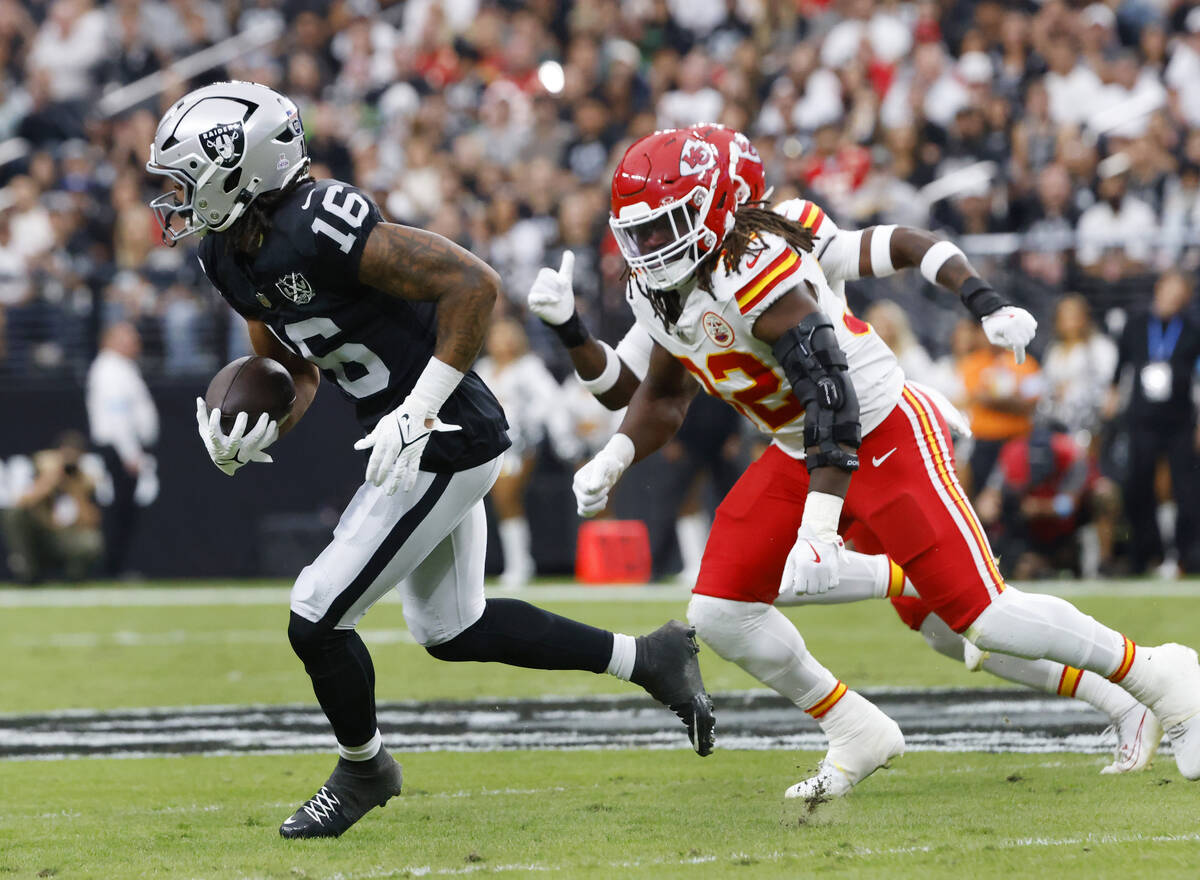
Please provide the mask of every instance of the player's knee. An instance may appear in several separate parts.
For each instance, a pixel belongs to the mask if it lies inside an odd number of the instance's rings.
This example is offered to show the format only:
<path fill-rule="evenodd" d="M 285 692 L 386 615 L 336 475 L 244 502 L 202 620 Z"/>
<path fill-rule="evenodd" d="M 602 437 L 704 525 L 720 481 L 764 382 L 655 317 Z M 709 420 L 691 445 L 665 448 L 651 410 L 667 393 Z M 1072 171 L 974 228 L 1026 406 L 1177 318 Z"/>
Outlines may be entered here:
<path fill-rule="evenodd" d="M 696 628 L 697 635 L 722 657 L 735 662 L 746 653 L 749 642 L 754 638 L 755 624 L 771 606 L 760 603 L 738 601 L 694 593 L 688 607 L 687 616 L 689 623 Z"/>
<path fill-rule="evenodd" d="M 937 652 L 960 662 L 964 659 L 963 644 L 963 637 L 956 633 L 936 614 L 931 613 L 926 615 L 920 626 L 919 632 L 931 648 Z"/>
<path fill-rule="evenodd" d="M 1067 605 L 1062 600 L 1045 595 L 1025 593 L 1013 587 L 1009 587 L 986 607 L 963 632 L 963 636 L 980 649 L 1034 659 L 1044 656 L 1046 647 L 1060 635 L 1056 619 L 1060 605 Z"/>
<path fill-rule="evenodd" d="M 328 626 L 308 620 L 291 611 L 288 629 L 288 637 L 294 652 L 306 665 L 317 658 L 327 643 L 332 633 L 337 632 Z"/>

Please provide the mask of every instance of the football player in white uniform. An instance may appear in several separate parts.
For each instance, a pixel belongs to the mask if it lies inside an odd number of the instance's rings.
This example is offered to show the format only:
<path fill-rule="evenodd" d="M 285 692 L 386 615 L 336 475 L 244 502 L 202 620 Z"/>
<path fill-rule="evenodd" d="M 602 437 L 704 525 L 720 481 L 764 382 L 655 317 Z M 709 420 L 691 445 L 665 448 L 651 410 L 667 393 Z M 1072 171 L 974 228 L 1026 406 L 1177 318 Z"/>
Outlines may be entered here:
<path fill-rule="evenodd" d="M 822 593 L 837 585 L 847 558 L 838 530 L 842 518 L 875 536 L 939 617 L 982 650 L 1049 659 L 1107 677 L 1154 711 L 1175 743 L 1177 765 L 1186 778 L 1200 778 L 1200 666 L 1192 649 L 1177 645 L 1144 648 L 1057 598 L 1025 593 L 1005 585 L 981 527 L 954 475 L 946 421 L 927 395 L 907 384 L 891 351 L 830 287 L 815 257 L 815 205 L 800 223 L 761 208 L 736 206 L 736 185 L 722 169 L 715 147 L 684 130 L 651 134 L 632 145 L 614 174 L 611 226 L 632 273 L 626 295 L 637 320 L 655 342 L 646 376 L 632 399 L 619 434 L 576 475 L 575 491 L 581 515 L 597 513 L 627 466 L 661 446 L 677 427 L 698 385 L 730 403 L 774 440 L 767 452 L 749 468 L 719 509 L 688 615 L 708 644 L 814 716 L 830 737 L 830 749 L 817 775 L 788 789 L 790 797 L 841 794 L 903 750 L 903 737 L 894 722 L 839 681 L 807 652 L 802 637 L 773 604 L 780 594 Z M 1009 346 L 1020 358 L 1036 327 L 1030 315 L 1007 304 L 973 269 L 957 247 L 913 230 L 877 229 L 859 234 L 858 269 L 919 264 L 925 276 L 959 293 L 995 342 Z"/>
<path fill-rule="evenodd" d="M 846 533 L 863 553 L 847 553 L 837 588 L 827 592 L 781 595 L 776 604 L 832 604 L 887 597 L 903 621 L 920 634 L 933 649 L 975 671 L 983 669 L 1003 679 L 1047 693 L 1082 699 L 1109 717 L 1117 739 L 1114 761 L 1100 771 L 1106 775 L 1145 769 L 1155 754 L 1163 732 L 1155 715 L 1118 686 L 1101 676 L 1046 659 L 1031 659 L 980 651 L 950 628 L 918 595 L 897 564 L 881 553 L 877 539 L 866 530 L 854 526 Z M 570 272 L 543 268 L 531 288 L 528 300 L 529 308 L 559 334 L 569 322 L 580 330 L 567 348 L 583 385 L 612 410 L 623 410 L 646 372 L 654 342 L 642 325 L 635 322 L 615 350 L 589 336 L 575 309 Z M 777 204 L 774 211 L 812 230 L 817 258 L 833 292 L 844 296 L 844 281 L 860 277 L 889 275 L 906 267 L 903 263 L 862 266 L 862 239 L 895 234 L 894 227 L 873 227 L 860 231 L 841 230 L 816 204 L 801 198 Z M 727 168 L 736 186 L 737 205 L 762 202 L 767 194 L 762 162 L 750 141 L 740 133 L 712 123 L 689 128 L 718 148 L 718 162 Z M 934 404 L 956 438 L 971 435 L 966 418 L 938 391 L 909 381 Z"/>

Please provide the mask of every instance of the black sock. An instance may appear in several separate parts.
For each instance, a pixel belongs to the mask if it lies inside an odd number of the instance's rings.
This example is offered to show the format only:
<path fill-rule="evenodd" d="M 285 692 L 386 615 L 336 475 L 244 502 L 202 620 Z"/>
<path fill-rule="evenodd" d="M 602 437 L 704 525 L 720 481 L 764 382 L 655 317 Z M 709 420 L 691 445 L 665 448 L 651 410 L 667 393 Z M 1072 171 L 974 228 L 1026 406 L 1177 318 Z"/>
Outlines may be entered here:
<path fill-rule="evenodd" d="M 303 662 L 312 682 L 316 697 L 332 726 L 338 742 L 349 747 L 360 746 L 372 739 L 377 728 L 374 690 L 375 678 L 372 660 L 365 645 L 356 631 L 335 629 L 308 621 L 292 613 L 288 633 L 293 649 Z"/>
<path fill-rule="evenodd" d="M 449 641 L 426 649 L 435 658 L 448 661 L 500 662 L 514 666 L 541 669 L 573 669 L 601 673 L 606 671 L 612 655 L 613 633 L 548 612 L 523 601 L 512 599 L 492 599 L 487 601 L 483 615 L 476 623 Z"/>

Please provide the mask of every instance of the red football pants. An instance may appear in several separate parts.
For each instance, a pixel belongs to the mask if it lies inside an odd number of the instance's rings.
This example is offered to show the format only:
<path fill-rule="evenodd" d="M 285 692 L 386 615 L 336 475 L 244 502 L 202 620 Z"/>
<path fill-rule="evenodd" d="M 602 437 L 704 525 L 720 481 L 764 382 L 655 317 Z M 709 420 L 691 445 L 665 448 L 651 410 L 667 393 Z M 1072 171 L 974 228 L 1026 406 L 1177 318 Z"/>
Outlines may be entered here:
<path fill-rule="evenodd" d="M 852 479 L 843 509 L 843 526 L 850 526 L 852 534 L 870 532 L 882 550 L 903 568 L 924 602 L 899 601 L 896 608 L 907 624 L 933 610 L 956 631 L 963 632 L 1005 587 L 982 528 L 956 478 L 948 428 L 934 406 L 919 392 L 906 386 L 902 398 L 885 420 L 865 437 L 859 452 L 861 466 Z M 694 593 L 735 600 L 774 603 L 786 559 L 796 539 L 810 480 L 805 464 L 773 446 L 746 470 L 717 510 Z"/>

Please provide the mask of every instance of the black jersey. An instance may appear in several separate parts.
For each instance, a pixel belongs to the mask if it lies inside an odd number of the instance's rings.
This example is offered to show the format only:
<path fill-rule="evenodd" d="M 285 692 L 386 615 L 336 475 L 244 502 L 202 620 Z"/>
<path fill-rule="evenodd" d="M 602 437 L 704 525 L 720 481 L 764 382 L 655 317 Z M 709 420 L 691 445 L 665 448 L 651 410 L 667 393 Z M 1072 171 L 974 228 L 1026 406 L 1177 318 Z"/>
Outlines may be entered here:
<path fill-rule="evenodd" d="M 301 184 L 272 214 L 272 228 L 253 258 L 233 252 L 224 233 L 209 233 L 200 244 L 199 256 L 206 275 L 229 304 L 245 318 L 264 322 L 284 346 L 311 362 L 354 404 L 359 423 L 369 432 L 382 416 L 399 405 L 412 389 L 435 349 L 436 304 L 400 299 L 358 281 L 359 264 L 369 233 L 383 217 L 368 195 L 346 183 L 328 179 Z M 510 446 L 503 409 L 482 380 L 471 370 L 438 413 L 443 422 L 461 426 L 462 431 L 434 433 L 421 459 L 422 470 L 452 472 L 474 467 L 495 457 Z"/>

